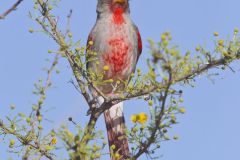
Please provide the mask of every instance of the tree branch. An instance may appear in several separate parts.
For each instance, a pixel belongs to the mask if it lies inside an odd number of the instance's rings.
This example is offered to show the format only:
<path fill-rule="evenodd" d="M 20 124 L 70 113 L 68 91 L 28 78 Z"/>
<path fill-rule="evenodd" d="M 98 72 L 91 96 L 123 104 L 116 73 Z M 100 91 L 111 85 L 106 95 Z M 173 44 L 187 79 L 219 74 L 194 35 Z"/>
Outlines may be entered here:
<path fill-rule="evenodd" d="M 146 86 L 142 91 L 137 92 L 133 94 L 130 94 L 126 96 L 123 98 L 120 96 L 116 96 L 108 99 L 108 102 L 103 103 L 102 106 L 107 106 L 105 103 L 109 103 L 116 104 L 122 101 L 129 100 L 133 98 L 135 98 L 150 94 L 150 93 L 154 92 L 158 89 L 166 89 L 168 85 L 169 84 L 159 83 L 158 84 Z M 189 73 L 175 79 L 172 79 L 172 83 L 182 82 L 183 81 L 191 78 L 192 79 L 199 75 L 200 74 L 212 68 L 214 68 L 222 65 L 226 65 L 227 61 L 228 60 L 224 57 L 225 58 L 219 58 L 221 59 L 211 61 L 211 63 L 202 65 L 202 66 L 194 70 L 193 70 Z M 102 107 L 105 109 L 103 109 L 105 111 L 106 110 L 110 108 L 106 108 Z M 101 109 L 99 109 L 99 110 L 103 110 Z"/>
<path fill-rule="evenodd" d="M 18 0 L 17 2 L 13 4 L 10 8 L 0 15 L 0 19 L 3 19 L 9 14 L 13 11 L 17 9 L 17 6 L 24 0 Z"/>
<path fill-rule="evenodd" d="M 53 62 L 52 62 L 51 66 L 47 71 L 47 77 L 45 85 L 42 89 L 42 93 L 40 93 L 41 95 L 37 105 L 36 116 L 40 116 L 41 115 L 40 111 L 42 107 L 43 101 L 44 99 L 45 101 L 45 94 L 47 93 L 45 93 L 47 89 L 51 86 L 51 77 L 54 70 L 58 62 L 59 56 L 60 55 L 56 55 Z"/>
<path fill-rule="evenodd" d="M 10 134 L 15 136 L 22 144 L 26 144 L 26 146 L 30 146 L 38 151 L 44 156 L 50 160 L 53 160 L 54 159 L 52 155 L 48 152 L 45 150 L 44 150 L 40 147 L 38 146 L 40 145 L 33 144 L 29 142 L 26 143 L 27 139 L 26 141 L 26 138 L 18 133 L 15 132 L 15 131 L 8 129 L 8 126 L 7 128 L 1 119 L 0 120 L 0 128 L 4 134 Z"/>
<path fill-rule="evenodd" d="M 170 72 L 169 75 L 169 80 L 167 84 L 166 91 L 165 89 L 163 99 L 162 101 L 161 110 L 157 116 L 156 117 L 157 119 L 155 123 L 155 127 L 154 128 L 152 132 L 151 130 L 151 134 L 150 137 L 149 137 L 147 142 L 145 142 L 143 146 L 139 150 L 132 158 L 134 160 L 139 158 L 142 154 L 146 152 L 149 147 L 150 147 L 153 142 L 154 144 L 156 134 L 162 121 L 162 119 L 164 115 L 166 102 L 168 95 L 172 80 L 172 76 Z"/>

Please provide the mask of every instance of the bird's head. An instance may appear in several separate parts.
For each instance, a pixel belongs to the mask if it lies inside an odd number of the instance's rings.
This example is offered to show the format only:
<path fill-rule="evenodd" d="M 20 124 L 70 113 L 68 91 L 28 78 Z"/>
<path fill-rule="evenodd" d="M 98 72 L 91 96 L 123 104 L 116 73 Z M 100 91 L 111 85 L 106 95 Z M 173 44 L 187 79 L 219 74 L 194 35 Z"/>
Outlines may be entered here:
<path fill-rule="evenodd" d="M 123 13 L 125 13 L 129 12 L 129 0 L 98 0 L 97 11 L 99 13 L 113 13 L 117 11 L 119 11 Z"/>

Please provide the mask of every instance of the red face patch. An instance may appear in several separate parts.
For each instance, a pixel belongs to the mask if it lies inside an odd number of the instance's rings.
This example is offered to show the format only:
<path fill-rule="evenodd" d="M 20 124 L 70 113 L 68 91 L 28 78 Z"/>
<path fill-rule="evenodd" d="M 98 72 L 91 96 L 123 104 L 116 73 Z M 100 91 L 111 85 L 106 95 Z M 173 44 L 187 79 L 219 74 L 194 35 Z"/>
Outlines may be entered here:
<path fill-rule="evenodd" d="M 113 21 L 116 25 L 120 25 L 124 23 L 125 21 L 122 14 L 123 14 L 124 10 L 123 8 L 119 7 L 120 8 L 115 8 L 113 11 Z"/>

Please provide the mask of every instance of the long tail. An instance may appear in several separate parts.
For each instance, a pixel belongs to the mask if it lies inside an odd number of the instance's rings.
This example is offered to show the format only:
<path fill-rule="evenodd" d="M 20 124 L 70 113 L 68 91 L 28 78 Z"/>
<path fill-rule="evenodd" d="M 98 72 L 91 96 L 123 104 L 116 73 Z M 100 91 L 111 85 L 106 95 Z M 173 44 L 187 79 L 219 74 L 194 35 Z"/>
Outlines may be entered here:
<path fill-rule="evenodd" d="M 125 121 L 123 113 L 123 104 L 122 102 L 113 106 L 108 110 L 104 112 L 104 116 L 107 130 L 109 146 L 113 151 L 114 153 L 118 153 L 120 156 L 121 157 L 117 159 L 120 160 L 124 160 L 129 158 L 129 149 L 127 136 L 125 130 L 126 130 Z M 116 159 L 111 153 L 111 158 L 112 160 L 116 160 Z M 113 146 L 114 144 L 114 147 L 110 147 Z"/>

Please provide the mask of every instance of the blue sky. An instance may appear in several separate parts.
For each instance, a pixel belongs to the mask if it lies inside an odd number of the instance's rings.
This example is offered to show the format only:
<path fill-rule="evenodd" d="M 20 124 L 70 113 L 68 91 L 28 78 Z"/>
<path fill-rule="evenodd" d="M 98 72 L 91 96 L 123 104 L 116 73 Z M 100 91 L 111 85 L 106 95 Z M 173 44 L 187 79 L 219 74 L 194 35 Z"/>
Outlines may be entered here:
<path fill-rule="evenodd" d="M 197 79 L 197 88 L 192 88 L 188 87 L 184 88 L 185 105 L 187 109 L 186 115 L 179 117 L 180 124 L 174 127 L 171 132 L 180 136 L 180 140 L 163 143 L 161 149 L 158 154 L 163 156 L 161 160 L 211 160 L 215 159 L 220 160 L 235 160 L 240 159 L 239 147 L 240 141 L 240 128 L 239 124 L 240 118 L 239 71 L 239 65 L 236 63 L 232 65 L 237 71 L 235 74 L 227 70 L 219 76 L 214 84 L 205 78 L 201 77 Z M 182 51 L 193 50 L 199 44 L 204 44 L 210 48 L 213 46 L 213 38 L 212 33 L 217 30 L 220 34 L 220 37 L 226 39 L 232 34 L 234 28 L 240 28 L 239 0 L 170 0 L 166 1 L 160 0 L 153 0 L 145 1 L 131 0 L 131 14 L 134 21 L 139 28 L 142 36 L 144 49 L 139 63 L 139 67 L 145 65 L 144 58 L 148 54 L 147 39 L 151 37 L 156 41 L 160 39 L 160 34 L 165 31 L 171 31 L 175 43 L 179 45 Z M 46 58 L 53 59 L 47 52 L 48 48 L 56 51 L 57 47 L 53 41 L 46 36 L 40 33 L 31 34 L 27 32 L 30 27 L 37 29 L 39 27 L 27 16 L 28 11 L 32 9 L 33 5 L 30 1 L 25 0 L 16 12 L 11 13 L 6 20 L 0 22 L 0 43 L 1 49 L 0 56 L 0 117 L 3 118 L 9 111 L 9 105 L 13 103 L 17 105 L 17 111 L 29 111 L 36 98 L 32 96 L 33 84 L 40 78 L 46 78 L 45 73 L 42 68 L 48 65 Z M 53 107 L 56 108 L 45 115 L 56 123 L 48 123 L 46 124 L 57 128 L 61 123 L 66 122 L 68 117 L 71 116 L 78 122 L 82 124 L 88 120 L 85 116 L 86 109 L 86 105 L 80 95 L 69 82 L 73 78 L 68 65 L 65 60 L 61 60 L 58 67 L 61 71 L 60 75 L 54 75 L 53 80 L 54 86 L 47 94 L 48 98 L 45 107 L 49 108 Z M 59 16 L 59 23 L 64 29 L 66 21 L 66 16 L 69 10 L 73 8 L 72 25 L 72 30 L 75 40 L 81 39 L 84 45 L 88 34 L 95 21 L 96 17 L 95 9 L 97 0 L 70 0 L 62 2 L 56 12 Z M 125 102 L 125 113 L 128 125 L 130 123 L 129 118 L 131 114 L 142 111 L 146 111 L 147 104 L 141 101 Z M 7 159 L 10 154 L 5 152 L 5 145 L 0 142 L 0 159 Z M 15 1 L 14 0 L 0 1 L 0 13 Z M 105 127 L 101 119 L 97 125 L 100 129 Z M 145 156 L 141 156 L 140 160 L 146 160 Z M 16 157 L 13 159 L 21 159 Z"/>

